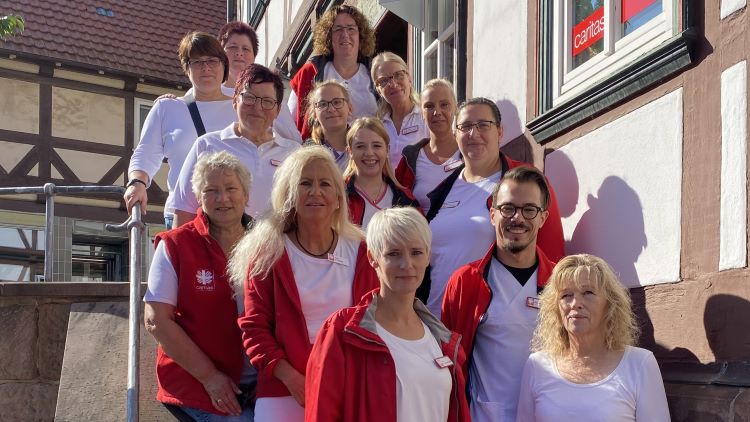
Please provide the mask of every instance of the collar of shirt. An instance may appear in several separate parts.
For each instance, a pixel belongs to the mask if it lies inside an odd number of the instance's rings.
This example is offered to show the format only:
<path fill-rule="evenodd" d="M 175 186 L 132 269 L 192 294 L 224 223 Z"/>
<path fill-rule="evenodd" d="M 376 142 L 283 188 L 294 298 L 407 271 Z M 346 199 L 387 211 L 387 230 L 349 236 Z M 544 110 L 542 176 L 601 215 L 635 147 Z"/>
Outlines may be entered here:
<path fill-rule="evenodd" d="M 221 139 L 226 140 L 237 139 L 248 143 L 260 149 L 266 149 L 275 146 L 285 147 L 290 143 L 299 145 L 296 142 L 279 137 L 277 133 L 271 128 L 268 129 L 272 131 L 272 138 L 271 140 L 260 145 L 257 145 L 243 136 L 235 134 L 235 123 L 233 123 L 221 131 Z"/>

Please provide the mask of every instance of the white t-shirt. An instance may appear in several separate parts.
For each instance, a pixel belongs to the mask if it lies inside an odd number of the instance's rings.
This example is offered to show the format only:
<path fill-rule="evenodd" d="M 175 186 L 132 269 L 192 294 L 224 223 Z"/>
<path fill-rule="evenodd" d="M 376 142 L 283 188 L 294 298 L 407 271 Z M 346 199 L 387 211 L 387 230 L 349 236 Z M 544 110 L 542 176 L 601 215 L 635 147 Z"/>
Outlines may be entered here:
<path fill-rule="evenodd" d="M 393 121 L 390 114 L 385 115 L 382 120 L 385 128 L 389 136 L 390 141 L 389 156 L 391 164 L 395 168 L 398 164 L 401 157 L 403 148 L 407 146 L 415 143 L 425 138 L 429 137 L 429 131 L 422 117 L 419 107 L 415 105 L 410 113 L 406 115 L 402 123 L 400 132 L 397 132 Z"/>
<path fill-rule="evenodd" d="M 574 421 L 579 422 L 634 421 L 665 422 L 670 420 L 667 401 L 663 383 L 657 362 L 650 351 L 635 347 L 627 347 L 620 362 L 613 372 L 600 381 L 589 384 L 575 384 L 563 378 L 558 371 L 554 360 L 545 352 L 532 353 L 524 366 L 518 408 L 517 421 L 522 422 Z"/>
<path fill-rule="evenodd" d="M 426 215 L 430 207 L 430 200 L 427 195 L 431 192 L 462 163 L 460 151 L 456 151 L 453 156 L 441 164 L 435 164 L 428 158 L 423 147 L 419 152 L 416 162 L 416 174 L 414 186 L 412 192 L 416 199 L 419 203 L 425 215 Z"/>
<path fill-rule="evenodd" d="M 357 73 L 349 79 L 343 78 L 336 70 L 331 60 L 325 65 L 323 73 L 324 77 L 323 80 L 334 79 L 342 83 L 346 88 L 349 94 L 352 105 L 352 113 L 351 120 L 361 117 L 374 117 L 377 109 L 377 102 L 372 91 L 372 81 L 368 70 L 366 66 L 360 63 Z"/>
<path fill-rule="evenodd" d="M 501 178 L 502 172 L 498 172 L 473 184 L 464 180 L 462 171 L 453 185 L 437 215 L 429 224 L 432 231 L 431 285 L 427 307 L 434 315 L 439 316 L 447 282 L 451 275 L 462 266 L 482 258 L 495 240 L 495 231 L 490 221 L 487 200 L 495 186 Z"/>
<path fill-rule="evenodd" d="M 352 306 L 352 286 L 360 241 L 346 239 L 340 236 L 335 248 L 333 260 L 316 258 L 308 255 L 297 247 L 288 236 L 284 237 L 285 246 L 295 278 L 302 308 L 302 312 L 305 317 L 310 345 L 314 343 L 316 336 L 324 321 L 334 312 L 346 307 Z"/>
<path fill-rule="evenodd" d="M 451 367 L 439 368 L 434 359 L 444 356 L 437 341 L 427 326 L 423 322 L 424 336 L 419 340 L 406 340 L 392 334 L 376 322 L 376 331 L 378 335 L 385 343 L 395 363 L 397 383 L 396 387 L 397 397 L 397 421 L 405 422 L 410 421 L 447 421 L 452 387 Z"/>
<path fill-rule="evenodd" d="M 487 281 L 492 292 L 492 298 L 485 317 L 476 330 L 468 377 L 471 402 L 470 408 L 472 422 L 515 422 L 520 382 L 523 366 L 529 355 L 530 342 L 535 328 L 538 311 L 534 306 L 537 295 L 537 271 L 522 286 L 503 264 L 493 257 Z"/>
<path fill-rule="evenodd" d="M 168 158 L 169 171 L 167 178 L 169 193 L 165 206 L 165 215 L 172 214 L 168 210 L 173 208 L 173 192 L 186 155 L 198 137 L 186 103 L 183 97 L 172 99 L 163 99 L 156 101 L 147 116 L 142 129 L 140 140 L 134 151 L 129 164 L 128 173 L 137 170 L 143 171 L 149 176 L 149 184 L 161 166 L 163 158 Z M 237 116 L 230 100 L 223 101 L 196 101 L 202 121 L 207 132 L 220 130 L 235 121 Z"/>
<path fill-rule="evenodd" d="M 220 131 L 208 133 L 197 140 L 187 155 L 174 192 L 174 203 L 170 211 L 179 210 L 195 214 L 199 205 L 194 193 L 191 180 L 194 166 L 201 154 L 228 151 L 247 167 L 252 176 L 249 200 L 244 211 L 254 217 L 259 216 L 270 204 L 270 197 L 273 179 L 276 170 L 283 160 L 301 145 L 297 142 L 277 137 L 259 146 L 236 134 L 234 130 L 234 123 Z"/>
<path fill-rule="evenodd" d="M 393 203 L 393 193 L 389 186 L 386 185 L 384 194 L 380 200 L 375 204 L 371 203 L 365 196 L 363 193 L 359 192 L 365 203 L 365 207 L 361 226 L 362 230 L 366 231 L 368 226 L 369 222 L 376 212 L 383 209 L 391 208 Z"/>

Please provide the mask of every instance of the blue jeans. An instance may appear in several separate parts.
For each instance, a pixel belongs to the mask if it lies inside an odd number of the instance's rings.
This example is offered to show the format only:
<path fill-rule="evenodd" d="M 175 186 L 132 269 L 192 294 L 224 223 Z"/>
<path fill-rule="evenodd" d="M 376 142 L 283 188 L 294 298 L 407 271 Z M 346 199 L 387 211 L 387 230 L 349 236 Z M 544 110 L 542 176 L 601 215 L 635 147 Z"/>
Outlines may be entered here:
<path fill-rule="evenodd" d="M 198 422 L 253 422 L 254 416 L 253 408 L 249 407 L 243 410 L 242 414 L 239 416 L 226 415 L 226 416 L 216 414 L 193 408 L 182 407 L 182 410 Z"/>
<path fill-rule="evenodd" d="M 173 215 L 165 215 L 164 217 L 165 225 L 167 230 L 171 230 L 173 225 L 174 217 Z"/>

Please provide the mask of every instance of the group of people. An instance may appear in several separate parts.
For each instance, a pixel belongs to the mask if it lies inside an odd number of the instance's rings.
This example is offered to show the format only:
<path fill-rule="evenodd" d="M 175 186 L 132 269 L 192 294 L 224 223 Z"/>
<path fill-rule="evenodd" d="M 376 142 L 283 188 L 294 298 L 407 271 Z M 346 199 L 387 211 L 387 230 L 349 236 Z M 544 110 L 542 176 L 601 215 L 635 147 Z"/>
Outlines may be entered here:
<path fill-rule="evenodd" d="M 216 37 L 196 31 L 183 37 L 177 53 L 193 87 L 182 97 L 164 96 L 153 104 L 130 164 L 125 200 L 129 209 L 138 201 L 146 210 L 148 186 L 164 160 L 169 166 L 165 223 L 169 229 L 157 235 L 145 298 L 145 326 L 159 343 L 157 359 L 158 399 L 177 415 L 199 421 L 428 421 L 669 420 L 669 413 L 657 363 L 652 353 L 634 346 L 637 330 L 628 293 L 605 262 L 591 255 L 564 256 L 562 227 L 555 194 L 541 172 L 501 153 L 502 117 L 494 101 L 475 97 L 458 105 L 452 84 L 443 78 L 429 81 L 416 93 L 406 62 L 391 52 L 375 53 L 374 33 L 363 13 L 346 4 L 329 9 L 314 25 L 314 56 L 293 76 L 288 103 L 284 103 L 284 86 L 277 73 L 253 62 L 259 46 L 254 30 L 242 22 L 227 23 Z"/>

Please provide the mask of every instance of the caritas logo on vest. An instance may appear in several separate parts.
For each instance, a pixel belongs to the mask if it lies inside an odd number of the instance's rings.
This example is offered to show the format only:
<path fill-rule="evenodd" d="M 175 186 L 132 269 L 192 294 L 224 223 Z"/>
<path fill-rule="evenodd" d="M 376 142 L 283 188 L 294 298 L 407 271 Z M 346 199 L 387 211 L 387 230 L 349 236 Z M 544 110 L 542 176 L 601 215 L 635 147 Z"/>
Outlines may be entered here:
<path fill-rule="evenodd" d="M 214 276 L 212 271 L 206 269 L 202 269 L 197 271 L 196 276 L 195 289 L 201 291 L 215 291 Z"/>
<path fill-rule="evenodd" d="M 573 44 L 573 50 L 572 55 L 575 56 L 579 54 L 594 43 L 603 38 L 605 29 L 604 14 L 604 7 L 600 7 L 573 28 L 572 34 Z"/>

